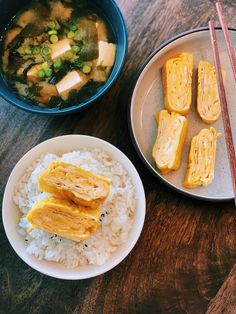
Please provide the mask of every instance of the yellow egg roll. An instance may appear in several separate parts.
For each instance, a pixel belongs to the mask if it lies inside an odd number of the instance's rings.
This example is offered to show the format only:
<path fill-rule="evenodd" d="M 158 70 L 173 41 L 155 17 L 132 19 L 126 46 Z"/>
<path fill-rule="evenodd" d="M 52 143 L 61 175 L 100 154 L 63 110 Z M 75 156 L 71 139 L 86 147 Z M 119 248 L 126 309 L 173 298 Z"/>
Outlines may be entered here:
<path fill-rule="evenodd" d="M 33 208 L 31 209 L 26 218 L 30 222 L 31 226 L 28 231 L 31 231 L 36 228 L 42 230 L 55 234 L 62 237 L 77 241 L 83 240 L 87 239 L 90 235 L 96 231 L 99 225 L 99 221 L 101 213 L 98 209 L 93 209 L 78 205 L 72 203 L 67 200 L 52 197 L 45 199 L 34 204 Z"/>
<path fill-rule="evenodd" d="M 185 177 L 183 184 L 186 188 L 194 188 L 198 186 L 206 186 L 212 183 L 214 177 L 214 173 L 216 153 L 217 139 L 221 134 L 216 132 L 216 130 L 212 127 L 209 129 L 202 129 L 199 134 L 193 137 L 190 148 L 188 165 Z"/>
<path fill-rule="evenodd" d="M 55 161 L 57 162 L 52 162 L 46 171 L 43 172 L 39 178 L 38 182 L 39 190 L 45 192 L 56 194 L 73 201 L 77 204 L 92 207 L 98 207 L 107 197 L 109 193 L 110 189 L 110 185 L 111 181 L 107 178 L 102 176 L 97 175 L 89 171 L 83 169 L 77 166 L 65 162 Z"/>
<path fill-rule="evenodd" d="M 153 148 L 152 155 L 156 163 L 157 167 L 162 173 L 166 173 L 172 170 L 176 170 L 180 167 L 182 151 L 187 131 L 187 127 L 188 123 L 186 118 L 177 113 L 173 112 L 170 113 L 166 110 L 161 110 L 159 114 L 156 115 L 156 119 L 158 124 L 158 128 L 157 137 Z"/>
<path fill-rule="evenodd" d="M 191 105 L 192 99 L 192 84 L 193 62 L 193 55 L 188 53 L 182 53 L 175 57 L 168 59 L 164 65 L 162 73 L 163 77 L 163 83 L 164 99 L 165 107 L 168 111 L 172 112 L 173 111 L 185 115 L 189 110 Z"/>
<path fill-rule="evenodd" d="M 217 121 L 219 117 L 221 112 L 221 108 L 218 90 L 216 75 L 215 67 L 209 63 L 205 61 L 200 61 L 198 65 L 198 83 L 197 106 L 197 110 L 202 120 L 207 124 L 211 124 Z M 222 71 L 223 77 L 225 77 L 225 71 Z"/>

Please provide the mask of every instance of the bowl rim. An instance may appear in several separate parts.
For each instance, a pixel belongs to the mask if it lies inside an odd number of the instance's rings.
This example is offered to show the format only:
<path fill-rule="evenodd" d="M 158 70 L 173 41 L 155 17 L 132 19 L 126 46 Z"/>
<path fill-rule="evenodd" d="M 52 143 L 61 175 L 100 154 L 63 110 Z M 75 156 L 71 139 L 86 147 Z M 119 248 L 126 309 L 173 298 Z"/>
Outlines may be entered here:
<path fill-rule="evenodd" d="M 146 67 L 156 55 L 158 53 L 164 48 L 171 43 L 183 37 L 196 33 L 205 31 L 209 31 L 208 25 L 203 27 L 195 28 L 180 33 L 170 38 L 170 39 L 166 40 L 147 57 L 144 62 L 139 69 L 134 79 L 130 93 L 129 104 L 127 108 L 128 124 L 129 133 L 133 144 L 136 151 L 141 160 L 148 170 L 159 180 L 166 186 L 170 188 L 176 192 L 190 198 L 213 203 L 218 202 L 230 202 L 235 198 L 231 197 L 217 199 L 209 197 L 205 197 L 193 194 L 191 192 L 187 192 L 179 189 L 173 185 L 173 184 L 166 180 L 160 175 L 155 171 L 139 148 L 139 144 L 137 143 L 133 128 L 132 121 L 131 112 L 133 100 L 135 93 L 136 87 L 140 77 Z M 236 32 L 236 28 L 230 27 L 229 28 L 230 31 Z M 215 27 L 215 30 L 219 30 L 222 31 L 221 27 Z"/>
<path fill-rule="evenodd" d="M 5 93 L 0 87 L 0 96 L 7 102 L 15 107 L 31 113 L 52 116 L 61 116 L 70 114 L 81 111 L 87 108 L 92 105 L 97 101 L 101 99 L 105 93 L 109 91 L 111 87 L 115 84 L 120 75 L 124 65 L 128 51 L 128 33 L 126 24 L 124 16 L 121 11 L 121 10 L 115 0 L 109 0 L 113 6 L 117 13 L 119 17 L 122 29 L 122 32 L 124 36 L 124 48 L 122 52 L 120 65 L 115 73 L 114 70 L 114 66 L 111 73 L 107 81 L 96 94 L 91 97 L 87 100 L 77 105 L 61 109 L 61 110 L 53 108 L 41 108 L 34 105 L 29 105 L 19 98 L 15 97 L 13 101 L 12 97 L 13 93 L 10 87 L 6 84 L 7 91 L 9 91 Z M 2 71 L 0 71 L 0 75 L 5 83 L 5 80 L 3 76 Z M 117 55 L 116 58 L 117 61 Z"/>
<path fill-rule="evenodd" d="M 15 252 L 27 265 L 45 275 L 55 278 L 67 280 L 79 280 L 92 278 L 105 273 L 112 269 L 123 261 L 132 250 L 136 244 L 142 231 L 144 223 L 146 211 L 146 201 L 144 188 L 140 177 L 135 167 L 125 154 L 116 147 L 108 142 L 95 137 L 84 135 L 65 135 L 52 138 L 42 142 L 35 146 L 22 156 L 16 164 L 11 172 L 6 185 L 3 197 L 2 206 L 2 219 L 5 233 L 10 244 Z M 86 143 L 90 141 L 90 145 L 88 147 L 95 143 L 99 143 L 108 154 L 112 154 L 112 158 L 121 163 L 128 173 L 136 190 L 137 203 L 136 210 L 136 214 L 132 230 L 130 230 L 129 239 L 126 243 L 120 246 L 113 254 L 110 259 L 101 266 L 93 265 L 93 269 L 89 271 L 89 265 L 85 265 L 88 269 L 87 274 L 81 275 L 80 272 L 79 267 L 69 269 L 67 274 L 66 269 L 61 263 L 46 261 L 45 260 L 41 261 L 37 258 L 28 254 L 25 249 L 23 252 L 17 244 L 24 242 L 24 238 L 17 234 L 17 240 L 14 239 L 14 234 L 10 231 L 9 222 L 7 222 L 7 214 L 9 211 L 9 199 L 13 199 L 13 189 L 11 192 L 11 187 L 13 188 L 22 175 L 19 174 L 19 169 L 26 170 L 26 164 L 22 169 L 22 165 L 26 159 L 31 157 L 35 161 L 42 153 L 43 147 L 45 147 L 49 144 L 52 146 L 59 142 L 71 140 L 78 141 L 83 139 Z M 52 271 L 56 265 L 60 266 L 54 275 Z M 50 272 L 43 264 L 45 263 L 49 264 Z M 51 153 L 55 153 L 55 149 L 52 149 Z M 11 211 L 17 210 L 16 206 Z M 124 160 L 127 164 L 123 164 Z M 68 152 L 68 149 L 63 152 Z M 81 148 L 86 146 L 82 145 Z M 44 153 L 48 153 L 46 150 Z"/>

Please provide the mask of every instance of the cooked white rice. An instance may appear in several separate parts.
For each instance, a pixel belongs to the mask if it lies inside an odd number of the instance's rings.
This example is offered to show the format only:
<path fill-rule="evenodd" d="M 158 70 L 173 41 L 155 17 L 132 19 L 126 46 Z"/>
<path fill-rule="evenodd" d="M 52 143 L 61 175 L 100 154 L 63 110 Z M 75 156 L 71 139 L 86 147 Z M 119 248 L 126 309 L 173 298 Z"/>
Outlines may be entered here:
<path fill-rule="evenodd" d="M 128 174 L 122 165 L 113 159 L 105 152 L 99 149 L 88 149 L 84 148 L 79 151 L 76 151 L 59 156 L 49 153 L 43 156 L 27 169 L 26 173 L 17 185 L 14 197 L 14 201 L 22 214 L 19 224 L 19 232 L 24 237 L 27 244 L 27 253 L 33 255 L 40 259 L 44 259 L 50 261 L 60 262 L 71 268 L 82 265 L 91 264 L 102 265 L 107 261 L 112 253 L 128 240 L 130 230 L 132 229 L 136 204 L 135 189 Z M 35 202 L 36 202 L 51 195 L 47 193 L 41 193 L 38 189 L 37 181 L 39 176 L 49 165 L 53 160 L 59 160 L 74 164 L 100 175 L 106 176 L 112 180 L 110 194 L 100 208 L 102 213 L 100 227 L 91 237 L 84 241 L 77 242 L 57 236 L 53 234 L 37 229 L 29 233 L 27 231 L 29 224 L 26 218 L 27 214 Z"/>

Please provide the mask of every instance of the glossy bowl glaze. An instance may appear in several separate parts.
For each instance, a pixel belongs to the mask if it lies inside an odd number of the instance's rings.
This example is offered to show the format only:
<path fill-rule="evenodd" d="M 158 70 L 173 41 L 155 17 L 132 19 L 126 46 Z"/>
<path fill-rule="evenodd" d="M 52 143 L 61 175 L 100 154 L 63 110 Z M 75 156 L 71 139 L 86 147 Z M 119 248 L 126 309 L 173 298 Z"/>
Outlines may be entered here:
<path fill-rule="evenodd" d="M 117 79 L 120 73 L 124 63 L 127 51 L 127 32 L 125 22 L 122 14 L 115 0 L 107 0 L 101 1 L 97 0 L 93 0 L 93 2 L 102 13 L 106 20 L 110 25 L 116 37 L 117 49 L 115 64 L 111 73 L 106 83 L 97 93 L 87 100 L 77 105 L 62 109 L 54 108 L 42 108 L 28 104 L 17 97 L 6 83 L 1 73 L 0 76 L 0 96 L 13 105 L 29 112 L 47 115 L 64 115 L 73 113 L 84 109 L 88 107 L 103 96 L 107 92 Z M 3 13 L 0 21 L 0 34 L 2 35 L 8 23 L 18 11 L 29 3 L 29 0 L 10 0 L 6 1 L 0 1 L 0 11 Z M 2 46 L 2 36 L 0 39 L 0 49 Z"/>

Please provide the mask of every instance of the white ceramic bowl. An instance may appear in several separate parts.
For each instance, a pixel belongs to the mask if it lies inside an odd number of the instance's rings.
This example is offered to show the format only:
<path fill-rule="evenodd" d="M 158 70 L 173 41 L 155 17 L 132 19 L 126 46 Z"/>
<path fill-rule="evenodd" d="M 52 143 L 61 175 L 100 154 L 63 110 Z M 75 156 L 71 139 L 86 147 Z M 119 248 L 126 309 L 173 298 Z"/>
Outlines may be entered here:
<path fill-rule="evenodd" d="M 3 219 L 3 223 L 7 237 L 14 250 L 23 261 L 36 270 L 42 273 L 56 278 L 72 280 L 77 280 L 90 278 L 104 273 L 110 270 L 121 262 L 129 253 L 133 248 L 139 237 L 144 223 L 146 202 L 145 201 L 145 194 L 141 180 L 135 168 L 128 158 L 119 150 L 112 145 L 98 138 L 81 135 L 68 135 L 50 139 L 38 145 L 25 154 L 16 165 L 11 174 L 7 183 L 3 199 L 2 213 Z M 82 148 L 82 147 L 95 148 L 100 148 L 104 150 L 125 167 L 131 178 L 136 190 L 137 206 L 135 214 L 134 225 L 127 242 L 115 252 L 105 264 L 101 266 L 92 265 L 69 269 L 59 263 L 40 260 L 26 253 L 26 245 L 24 239 L 20 235 L 17 230 L 20 217 L 20 213 L 13 201 L 14 189 L 18 181 L 23 175 L 27 167 L 43 154 L 49 153 L 61 154 Z"/>

